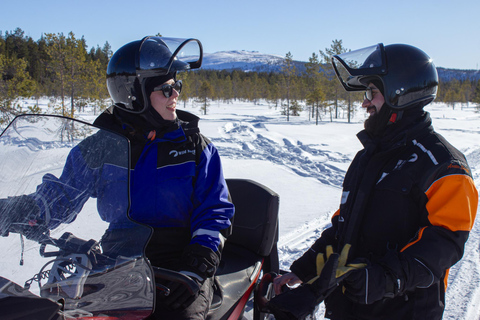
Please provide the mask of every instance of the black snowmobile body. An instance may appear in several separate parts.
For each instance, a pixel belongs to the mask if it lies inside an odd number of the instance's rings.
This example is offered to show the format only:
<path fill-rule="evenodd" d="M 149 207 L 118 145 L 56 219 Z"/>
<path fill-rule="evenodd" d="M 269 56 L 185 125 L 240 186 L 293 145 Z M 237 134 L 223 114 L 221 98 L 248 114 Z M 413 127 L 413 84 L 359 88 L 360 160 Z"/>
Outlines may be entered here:
<path fill-rule="evenodd" d="M 63 117 L 39 115 L 23 115 L 14 119 L 0 137 L 0 246 L 3 252 L 0 262 L 0 319 L 52 319 L 57 320 L 104 319 L 147 320 L 155 308 L 155 279 L 166 279 L 178 281 L 192 290 L 197 290 L 195 282 L 183 274 L 151 266 L 144 253 L 151 231 L 150 227 L 138 223 L 128 218 L 128 164 L 114 157 L 128 158 L 130 144 L 125 138 L 83 122 Z M 277 247 L 279 195 L 255 181 L 240 179 L 226 179 L 236 209 L 232 235 L 226 240 L 220 265 L 215 276 L 215 296 L 207 319 L 242 319 L 246 311 L 253 309 L 253 319 L 262 319 L 267 316 L 257 304 L 253 294 L 263 273 L 279 272 Z M 125 179 L 112 179 L 111 183 L 122 184 L 125 189 L 116 211 L 126 226 L 140 230 L 145 236 L 108 249 L 103 244 L 102 239 L 110 224 L 99 213 L 100 205 L 94 196 L 82 202 L 75 199 L 65 202 L 48 191 L 46 186 L 72 195 L 63 174 L 69 152 L 83 141 L 95 135 L 103 137 L 99 142 L 86 144 L 92 149 L 82 151 L 94 158 L 89 169 L 96 174 L 107 175 L 103 165 L 107 162 L 115 169 L 125 166 Z M 24 204 L 25 197 L 50 210 L 63 208 L 65 221 L 58 223 Z"/>

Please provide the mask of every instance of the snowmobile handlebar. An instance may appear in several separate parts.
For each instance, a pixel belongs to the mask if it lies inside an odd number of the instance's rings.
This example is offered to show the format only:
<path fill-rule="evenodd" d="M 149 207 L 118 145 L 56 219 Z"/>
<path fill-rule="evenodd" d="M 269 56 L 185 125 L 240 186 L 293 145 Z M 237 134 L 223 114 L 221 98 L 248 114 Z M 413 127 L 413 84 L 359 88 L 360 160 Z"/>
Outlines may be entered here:
<path fill-rule="evenodd" d="M 164 285 L 158 282 L 174 282 L 182 284 L 189 292 L 192 295 L 196 294 L 200 289 L 197 283 L 187 275 L 172 270 L 166 269 L 159 267 L 152 266 L 153 271 L 155 276 L 157 289 L 163 292 L 164 295 L 167 296 L 170 294 L 170 289 Z"/>
<path fill-rule="evenodd" d="M 87 241 L 82 239 L 78 238 L 69 232 L 66 232 L 58 239 L 49 238 L 41 241 L 40 252 L 41 257 L 53 257 L 70 254 L 71 253 L 76 253 L 89 255 L 93 253 L 99 253 L 100 251 L 99 243 L 95 240 L 91 239 Z M 56 247 L 61 250 L 56 251 L 52 251 L 46 252 L 46 245 L 51 245 Z"/>
<path fill-rule="evenodd" d="M 255 292 L 255 300 L 257 303 L 257 307 L 260 312 L 271 313 L 267 305 L 269 301 L 274 295 L 273 284 L 273 280 L 279 275 L 275 272 L 271 272 L 264 275 L 263 276 Z"/>

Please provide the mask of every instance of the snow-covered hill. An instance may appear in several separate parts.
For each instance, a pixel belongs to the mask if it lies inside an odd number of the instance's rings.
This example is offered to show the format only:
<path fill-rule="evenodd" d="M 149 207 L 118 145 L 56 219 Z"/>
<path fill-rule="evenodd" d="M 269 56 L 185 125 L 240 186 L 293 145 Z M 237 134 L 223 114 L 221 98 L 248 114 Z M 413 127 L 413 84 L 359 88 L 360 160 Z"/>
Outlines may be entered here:
<path fill-rule="evenodd" d="M 284 56 L 260 53 L 256 51 L 235 50 L 233 51 L 224 51 L 213 53 L 204 53 L 204 56 L 202 65 L 202 69 L 213 70 L 239 70 L 247 72 L 280 72 L 284 61 Z M 304 62 L 298 61 L 294 61 L 298 71 L 300 72 L 305 71 Z"/>
<path fill-rule="evenodd" d="M 284 57 L 273 55 L 263 54 L 253 51 L 245 51 L 225 51 L 213 53 L 204 53 L 203 69 L 226 70 L 230 70 L 237 69 L 245 71 L 261 71 L 280 70 Z"/>

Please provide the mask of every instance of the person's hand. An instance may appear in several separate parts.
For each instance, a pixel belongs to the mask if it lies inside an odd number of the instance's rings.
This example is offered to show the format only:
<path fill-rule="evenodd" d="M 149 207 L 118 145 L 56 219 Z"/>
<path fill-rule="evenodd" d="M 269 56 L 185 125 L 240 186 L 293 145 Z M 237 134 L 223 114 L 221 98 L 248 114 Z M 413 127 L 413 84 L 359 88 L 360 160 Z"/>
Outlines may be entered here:
<path fill-rule="evenodd" d="M 326 254 L 318 253 L 316 261 L 316 267 L 317 275 L 305 283 L 298 287 L 278 295 L 269 301 L 267 306 L 274 315 L 276 319 L 303 319 L 314 311 L 315 307 L 333 292 L 338 286 L 340 282 L 352 272 L 356 270 L 363 269 L 366 265 L 362 263 L 347 264 L 348 255 L 351 245 L 345 245 L 340 254 L 334 252 L 332 246 L 326 246 Z M 297 283 L 301 280 L 294 274 L 287 274 L 282 277 L 277 279 L 277 286 L 276 290 L 281 289 L 282 284 L 293 283 Z"/>
<path fill-rule="evenodd" d="M 159 302 L 172 310 L 183 309 L 187 307 L 197 299 L 201 288 L 206 279 L 214 276 L 219 262 L 219 257 L 212 249 L 198 244 L 189 244 L 184 250 L 182 257 L 182 265 L 180 273 L 186 276 L 189 281 L 186 283 L 175 281 L 170 281 L 166 283 L 157 283 L 157 288 L 166 293 L 159 297 Z"/>
<path fill-rule="evenodd" d="M 21 195 L 23 196 L 10 197 L 6 199 L 0 199 L 0 235 L 5 237 L 9 235 L 10 232 L 22 234 L 27 238 L 31 240 L 38 241 L 44 239 L 49 232 L 48 228 L 42 219 L 40 217 L 40 210 L 34 199 L 26 195 Z"/>
<path fill-rule="evenodd" d="M 346 297 L 355 302 L 361 304 L 370 304 L 388 297 L 394 298 L 401 289 L 402 281 L 396 277 L 382 266 L 379 264 L 370 264 L 364 269 L 352 271 L 343 281 L 343 292 Z"/>
<path fill-rule="evenodd" d="M 169 295 L 159 296 L 159 302 L 166 306 L 168 309 L 175 310 L 184 309 L 191 305 L 198 297 L 201 288 L 205 280 L 199 276 L 195 274 L 188 273 L 188 277 L 192 280 L 195 285 L 189 286 L 185 284 L 180 282 L 172 281 L 165 285 L 169 290 Z"/>
<path fill-rule="evenodd" d="M 339 255 L 333 252 L 333 248 L 329 247 L 328 254 L 318 254 L 316 264 L 318 275 L 306 283 L 277 295 L 268 302 L 267 306 L 270 311 L 275 317 L 275 319 L 283 320 L 304 319 L 314 312 L 315 308 L 333 289 L 335 285 L 335 276 L 338 265 Z M 300 280 L 295 274 L 288 274 L 277 280 L 278 286 L 282 292 L 282 288 L 281 284 L 290 282 L 294 283 Z"/>
<path fill-rule="evenodd" d="M 187 246 L 184 250 L 182 257 L 182 263 L 183 267 L 181 270 L 192 273 L 198 276 L 203 279 L 209 278 L 214 276 L 220 261 L 219 259 L 219 255 L 209 248 L 199 244 L 194 243 Z"/>
<path fill-rule="evenodd" d="M 293 273 L 286 273 L 288 274 L 280 275 L 273 280 L 274 290 L 276 295 L 278 295 L 282 293 L 282 287 L 286 285 L 290 287 L 292 287 L 298 284 L 301 284 L 302 282 L 298 276 Z"/>
<path fill-rule="evenodd" d="M 0 199 L 0 236 L 6 237 L 9 235 L 9 231 L 12 220 L 11 214 L 9 212 L 8 207 L 8 203 L 9 203 L 7 199 Z"/>

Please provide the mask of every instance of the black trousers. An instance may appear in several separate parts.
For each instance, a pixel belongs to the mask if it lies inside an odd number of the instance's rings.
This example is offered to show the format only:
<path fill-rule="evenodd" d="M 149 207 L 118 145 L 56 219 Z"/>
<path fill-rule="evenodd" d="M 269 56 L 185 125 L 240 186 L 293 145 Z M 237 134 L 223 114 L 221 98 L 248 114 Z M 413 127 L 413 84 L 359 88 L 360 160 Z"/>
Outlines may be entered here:
<path fill-rule="evenodd" d="M 183 310 L 171 311 L 163 307 L 161 301 L 157 300 L 154 313 L 148 318 L 149 320 L 158 319 L 178 320 L 182 319 L 203 320 L 205 319 L 207 315 L 213 298 L 214 288 L 214 278 L 207 278 L 201 288 L 200 293 L 198 297 L 190 306 Z M 157 292 L 158 297 L 161 293 Z"/>

